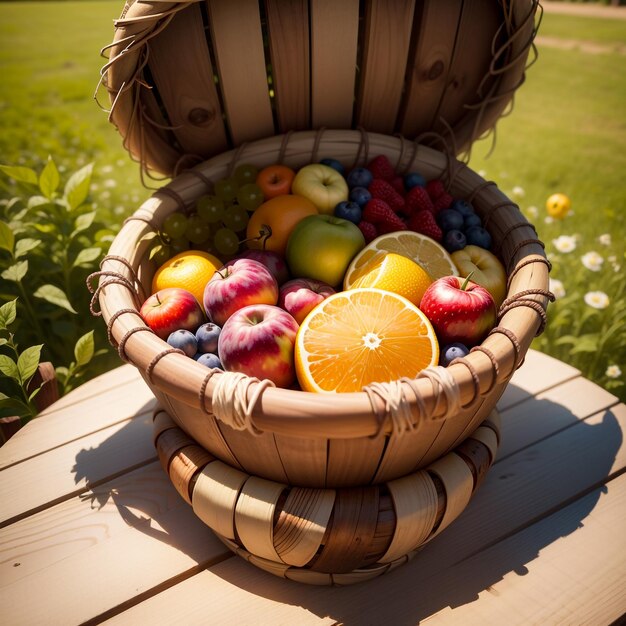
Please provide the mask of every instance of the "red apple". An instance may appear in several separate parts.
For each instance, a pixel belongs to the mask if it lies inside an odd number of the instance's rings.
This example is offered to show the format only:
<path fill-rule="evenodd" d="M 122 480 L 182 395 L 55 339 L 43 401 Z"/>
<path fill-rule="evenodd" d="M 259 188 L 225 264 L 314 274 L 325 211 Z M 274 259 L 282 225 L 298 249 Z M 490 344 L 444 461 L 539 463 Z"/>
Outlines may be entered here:
<path fill-rule="evenodd" d="M 433 282 L 426 290 L 421 300 L 419 307 L 431 322 L 441 345 L 458 342 L 468 345 L 475 345 L 480 343 L 490 330 L 494 327 L 496 320 L 496 309 L 493 297 L 488 290 L 466 278 L 455 276 L 445 276 Z"/>
<path fill-rule="evenodd" d="M 244 307 L 254 304 L 263 304 L 276 305 L 278 297 L 278 286 L 277 282 L 265 265 L 252 259 L 238 258 L 230 261 L 221 268 L 215 272 L 205 287 L 203 301 L 205 310 L 210 320 L 219 326 L 223 326 L 227 319 L 236 311 Z"/>
<path fill-rule="evenodd" d="M 290 314 L 277 306 L 259 304 L 244 307 L 231 315 L 223 326 L 218 343 L 218 353 L 223 366 L 226 371 L 240 372 L 252 377 L 271 380 L 279 387 L 289 387 L 295 382 L 294 347 L 298 324 Z"/>
<path fill-rule="evenodd" d="M 146 299 L 140 309 L 140 314 L 145 322 L 161 339 L 166 340 L 169 335 L 176 330 L 184 329 L 193 332 L 204 322 L 204 314 L 200 305 L 192 293 L 182 288 L 165 288 L 156 292 Z"/>
<path fill-rule="evenodd" d="M 308 313 L 318 304 L 327 297 L 335 293 L 335 289 L 326 283 L 315 279 L 300 278 L 287 281 L 279 290 L 278 306 L 282 308 L 293 316 L 297 323 L 300 325 Z"/>
<path fill-rule="evenodd" d="M 279 286 L 289 280 L 289 272 L 286 261 L 281 255 L 274 251 L 266 250 L 248 249 L 237 255 L 237 258 L 247 258 L 255 260 L 265 265 L 276 280 Z"/>

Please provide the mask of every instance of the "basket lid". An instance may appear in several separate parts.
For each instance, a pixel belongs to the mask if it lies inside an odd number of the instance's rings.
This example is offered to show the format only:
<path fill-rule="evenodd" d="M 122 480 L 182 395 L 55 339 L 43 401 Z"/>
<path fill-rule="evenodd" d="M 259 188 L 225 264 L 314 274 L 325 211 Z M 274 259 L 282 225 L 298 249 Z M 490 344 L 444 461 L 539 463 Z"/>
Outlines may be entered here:
<path fill-rule="evenodd" d="M 102 70 L 102 80 L 111 100 L 110 119 L 124 138 L 124 146 L 145 170 L 172 176 L 184 168 L 246 142 L 294 130 L 329 128 L 358 128 L 432 143 L 435 136 L 444 136 L 457 154 L 468 150 L 474 140 L 489 131 L 511 103 L 515 91 L 523 82 L 536 30 L 538 0 L 500 0 L 453 1 L 377 0 L 315 0 L 261 0 L 154 1 L 129 0 L 116 26 L 114 40 L 107 48 L 109 60 Z"/>

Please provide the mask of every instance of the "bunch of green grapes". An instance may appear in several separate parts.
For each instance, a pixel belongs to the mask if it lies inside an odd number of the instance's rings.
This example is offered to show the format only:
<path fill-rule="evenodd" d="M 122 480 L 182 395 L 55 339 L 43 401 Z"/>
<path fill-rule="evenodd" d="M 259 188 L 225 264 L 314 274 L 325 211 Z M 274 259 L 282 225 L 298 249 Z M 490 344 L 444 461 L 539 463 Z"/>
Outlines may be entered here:
<path fill-rule="evenodd" d="M 213 193 L 200 197 L 195 206 L 188 212 L 178 211 L 172 213 L 164 220 L 151 249 L 150 256 L 157 264 L 161 264 L 176 254 L 191 248 L 202 249 L 226 258 L 238 253 L 241 240 L 245 239 L 245 233 L 249 219 L 249 214 L 261 205 L 265 198 L 260 188 L 255 182 L 258 171 L 254 165 L 242 164 L 235 169 L 232 176 L 218 181 L 214 184 Z"/>

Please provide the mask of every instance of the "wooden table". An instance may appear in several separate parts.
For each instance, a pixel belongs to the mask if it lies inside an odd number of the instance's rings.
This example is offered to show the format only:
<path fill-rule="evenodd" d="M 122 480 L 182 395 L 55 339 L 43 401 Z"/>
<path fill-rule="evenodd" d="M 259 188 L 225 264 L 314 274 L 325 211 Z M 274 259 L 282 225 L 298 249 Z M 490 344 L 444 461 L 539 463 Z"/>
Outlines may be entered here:
<path fill-rule="evenodd" d="M 502 419 L 502 444 L 495 464 L 467 509 L 454 523 L 407 564 L 375 580 L 350 587 L 313 587 L 277 578 L 232 555 L 174 490 L 157 460 L 151 440 L 151 421 L 156 402 L 134 368 L 127 364 L 89 382 L 60 400 L 15 435 L 0 451 L 0 621 L 1 625 L 101 623 L 148 624 L 415 624 L 419 622 L 466 624 L 609 624 L 626 612 L 626 450 L 626 406 L 569 366 L 532 350 L 499 403 Z"/>

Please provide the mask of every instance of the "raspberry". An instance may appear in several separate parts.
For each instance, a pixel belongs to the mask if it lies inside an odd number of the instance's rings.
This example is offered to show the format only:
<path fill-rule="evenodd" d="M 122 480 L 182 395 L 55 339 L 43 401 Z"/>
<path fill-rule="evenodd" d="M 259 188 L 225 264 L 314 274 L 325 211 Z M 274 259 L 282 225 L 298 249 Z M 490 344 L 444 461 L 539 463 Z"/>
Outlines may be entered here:
<path fill-rule="evenodd" d="M 369 243 L 373 240 L 378 236 L 378 232 L 375 225 L 372 223 L 367 221 L 361 220 L 357 225 L 363 234 L 365 239 L 366 243 Z"/>
<path fill-rule="evenodd" d="M 393 188 L 389 182 L 376 177 L 368 187 L 368 190 L 373 197 L 384 201 L 389 205 L 394 212 L 398 212 L 404 208 L 405 202 L 402 196 Z"/>
<path fill-rule="evenodd" d="M 391 186 L 395 189 L 396 192 L 403 196 L 405 194 L 406 188 L 405 190 L 404 180 L 402 176 L 396 175 L 390 182 Z"/>
<path fill-rule="evenodd" d="M 378 225 L 378 230 L 381 235 L 396 232 L 402 230 L 408 230 L 406 225 L 403 221 L 401 227 L 395 224 L 387 223 L 382 223 Z"/>
<path fill-rule="evenodd" d="M 363 219 L 376 225 L 378 231 L 381 232 L 381 227 L 383 226 L 392 228 L 391 233 L 395 230 L 403 230 L 407 227 L 402 220 L 396 215 L 386 202 L 380 199 L 372 198 L 365 206 L 363 213 Z"/>
<path fill-rule="evenodd" d="M 367 165 L 367 169 L 372 173 L 374 178 L 379 178 L 390 182 L 396 175 L 393 167 L 386 156 L 381 155 L 376 157 Z"/>
<path fill-rule="evenodd" d="M 428 210 L 421 210 L 412 215 L 407 223 L 408 229 L 425 235 L 430 237 L 436 241 L 441 242 L 443 237 L 442 231 L 435 221 L 435 218 L 432 212 Z"/>
<path fill-rule="evenodd" d="M 426 189 L 430 197 L 434 201 L 441 195 L 446 192 L 445 187 L 442 181 L 438 179 L 434 179 L 426 183 Z"/>
<path fill-rule="evenodd" d="M 405 195 L 405 211 L 410 215 L 422 210 L 427 210 L 433 213 L 433 203 L 425 188 L 420 186 L 415 186 Z"/>
<path fill-rule="evenodd" d="M 444 194 L 439 195 L 433 203 L 433 210 L 436 215 L 440 210 L 449 208 L 454 200 L 452 196 L 446 192 L 442 193 Z"/>

